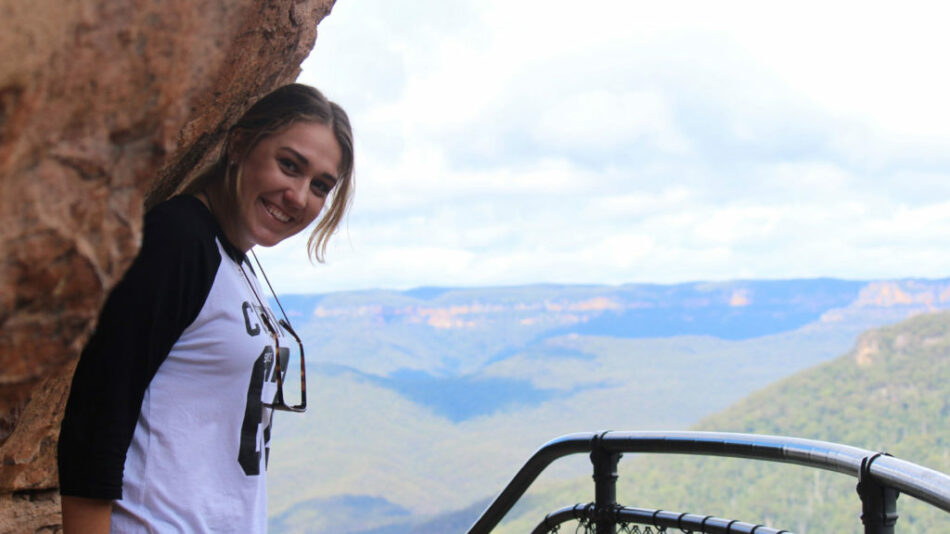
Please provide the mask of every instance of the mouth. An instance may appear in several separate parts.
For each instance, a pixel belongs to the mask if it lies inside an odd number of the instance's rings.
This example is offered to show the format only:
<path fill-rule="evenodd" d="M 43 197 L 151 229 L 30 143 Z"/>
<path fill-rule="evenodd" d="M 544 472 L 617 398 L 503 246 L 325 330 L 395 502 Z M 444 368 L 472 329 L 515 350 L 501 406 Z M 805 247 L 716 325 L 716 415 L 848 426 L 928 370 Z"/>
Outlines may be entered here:
<path fill-rule="evenodd" d="M 276 206 L 262 199 L 261 202 L 265 210 L 269 214 L 276 220 L 280 222 L 285 224 L 293 221 L 293 217 L 292 217 L 280 209 Z"/>

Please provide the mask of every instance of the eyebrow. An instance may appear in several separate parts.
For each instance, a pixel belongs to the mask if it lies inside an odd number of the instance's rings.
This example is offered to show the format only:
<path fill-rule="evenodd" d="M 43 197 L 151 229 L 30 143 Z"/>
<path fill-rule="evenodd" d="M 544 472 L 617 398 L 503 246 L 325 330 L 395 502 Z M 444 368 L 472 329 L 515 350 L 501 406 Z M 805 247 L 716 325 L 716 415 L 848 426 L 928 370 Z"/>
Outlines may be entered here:
<path fill-rule="evenodd" d="M 309 160 L 303 155 L 293 148 L 289 146 L 281 146 L 280 148 L 285 150 L 289 152 L 299 159 L 301 163 L 305 166 L 309 166 L 310 164 Z M 330 173 L 324 173 L 320 176 L 331 182 L 332 186 L 336 184 L 338 180 L 336 176 Z"/>

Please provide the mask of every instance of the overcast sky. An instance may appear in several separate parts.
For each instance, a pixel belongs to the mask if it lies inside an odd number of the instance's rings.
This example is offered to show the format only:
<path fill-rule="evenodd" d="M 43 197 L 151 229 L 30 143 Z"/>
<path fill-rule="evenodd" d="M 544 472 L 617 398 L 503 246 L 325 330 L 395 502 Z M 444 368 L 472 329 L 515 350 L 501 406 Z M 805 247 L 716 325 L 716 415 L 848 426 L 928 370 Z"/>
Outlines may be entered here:
<path fill-rule="evenodd" d="M 258 252 L 279 293 L 304 293 L 373 288 L 510 285 L 545 282 L 602 284 L 828 276 L 853 279 L 947 276 L 950 271 L 950 91 L 948 12 L 940 3 L 785 2 L 486 0 L 340 0 L 319 27 L 318 40 L 299 80 L 319 88 L 349 111 L 356 137 L 356 198 L 348 223 L 329 248 L 327 265 L 309 265 L 301 238 Z"/>

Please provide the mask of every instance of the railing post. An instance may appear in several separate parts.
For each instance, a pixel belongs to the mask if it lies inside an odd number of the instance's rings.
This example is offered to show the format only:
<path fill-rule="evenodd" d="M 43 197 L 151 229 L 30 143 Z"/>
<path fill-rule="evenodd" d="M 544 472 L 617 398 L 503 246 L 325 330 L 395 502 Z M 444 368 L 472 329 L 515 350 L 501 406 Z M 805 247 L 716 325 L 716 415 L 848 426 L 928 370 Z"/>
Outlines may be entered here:
<path fill-rule="evenodd" d="M 592 438 L 590 458 L 593 466 L 593 478 L 595 486 L 595 534 L 616 534 L 616 522 L 615 511 L 617 506 L 616 497 L 616 482 L 618 478 L 618 463 L 623 454 L 607 451 L 603 448 L 602 441 L 606 431 Z"/>
<path fill-rule="evenodd" d="M 864 534 L 894 534 L 895 527 L 898 517 L 896 502 L 900 493 L 895 489 L 884 486 L 877 481 L 870 472 L 872 462 L 886 453 L 878 453 L 862 459 L 858 479 L 857 490 L 862 502 L 862 513 L 861 518 L 864 525 Z"/>

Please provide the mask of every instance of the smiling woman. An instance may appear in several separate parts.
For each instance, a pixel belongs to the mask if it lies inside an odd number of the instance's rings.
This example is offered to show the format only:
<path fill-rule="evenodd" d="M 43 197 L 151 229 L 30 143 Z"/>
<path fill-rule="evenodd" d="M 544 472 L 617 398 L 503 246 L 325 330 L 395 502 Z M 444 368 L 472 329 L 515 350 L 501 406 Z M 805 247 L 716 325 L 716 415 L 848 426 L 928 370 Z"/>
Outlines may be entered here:
<path fill-rule="evenodd" d="M 262 140 L 252 150 L 243 149 L 235 140 L 235 147 L 229 150 L 235 157 L 230 160 L 230 166 L 241 168 L 242 174 L 241 186 L 234 206 L 235 212 L 219 218 L 226 233 L 234 244 L 245 251 L 255 245 L 272 246 L 306 228 L 320 213 L 328 195 L 338 181 L 337 174 L 341 159 L 341 150 L 329 126 L 315 122 L 298 122 Z M 220 186 L 205 192 L 209 201 L 213 192 L 223 199 L 226 192 Z"/>
<path fill-rule="evenodd" d="M 319 214 L 327 201 L 330 207 L 314 230 L 308 243 L 311 254 L 321 262 L 329 238 L 337 228 L 351 200 L 353 161 L 353 139 L 348 117 L 340 107 L 309 86 L 293 84 L 278 89 L 251 107 L 231 129 L 222 155 L 216 163 L 187 186 L 184 193 L 198 196 L 213 210 L 222 210 L 215 215 L 234 244 L 247 250 L 255 244 L 271 246 L 307 227 Z M 261 225 L 268 220 L 282 223 L 278 225 Z"/>
<path fill-rule="evenodd" d="M 269 307 L 246 253 L 256 245 L 271 246 L 306 229 L 329 206 L 312 233 L 307 248 L 321 262 L 326 244 L 340 222 L 352 197 L 353 138 L 346 113 L 314 88 L 295 84 L 277 89 L 252 106 L 230 131 L 220 159 L 177 196 L 153 208 L 146 216 L 141 251 L 126 274 L 107 299 L 95 331 L 83 351 L 75 373 L 60 435 L 58 460 L 65 532 L 265 532 L 267 523 L 265 479 L 273 410 L 302 411 L 306 408 L 302 347 L 285 314 L 280 320 Z M 286 370 L 292 361 L 299 362 L 299 382 Z"/>

